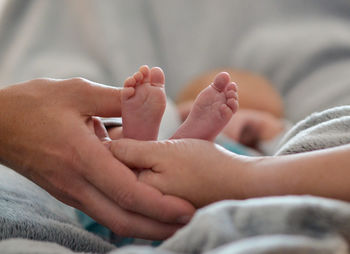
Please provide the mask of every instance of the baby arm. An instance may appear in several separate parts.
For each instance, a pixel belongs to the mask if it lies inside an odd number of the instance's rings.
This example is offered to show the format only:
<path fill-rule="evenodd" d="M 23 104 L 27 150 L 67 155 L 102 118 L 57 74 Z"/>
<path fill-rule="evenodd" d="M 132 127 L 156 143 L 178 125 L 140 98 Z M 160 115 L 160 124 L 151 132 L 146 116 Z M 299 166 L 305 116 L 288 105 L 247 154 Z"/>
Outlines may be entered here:
<path fill-rule="evenodd" d="M 350 144 L 342 146 L 304 153 L 290 155 L 271 157 L 263 157 L 256 160 L 250 170 L 250 186 L 247 190 L 246 196 L 250 197 L 269 196 L 295 194 L 295 195 L 306 194 L 338 199 L 346 201 L 350 201 L 350 173 L 349 169 L 350 161 Z"/>
<path fill-rule="evenodd" d="M 244 199 L 253 197 L 300 194 L 307 194 L 346 200 L 350 200 L 350 173 L 347 168 L 350 163 L 350 145 L 345 145 L 340 147 L 299 154 L 276 157 L 250 157 L 240 156 L 229 152 L 221 147 L 206 141 L 186 139 L 187 140 L 174 140 L 158 142 L 142 142 L 131 140 L 112 141 L 111 150 L 117 158 L 130 167 L 146 169 L 141 171 L 138 176 L 140 180 L 160 189 L 162 193 L 175 195 L 188 200 L 198 208 L 213 202 L 225 199 Z"/>

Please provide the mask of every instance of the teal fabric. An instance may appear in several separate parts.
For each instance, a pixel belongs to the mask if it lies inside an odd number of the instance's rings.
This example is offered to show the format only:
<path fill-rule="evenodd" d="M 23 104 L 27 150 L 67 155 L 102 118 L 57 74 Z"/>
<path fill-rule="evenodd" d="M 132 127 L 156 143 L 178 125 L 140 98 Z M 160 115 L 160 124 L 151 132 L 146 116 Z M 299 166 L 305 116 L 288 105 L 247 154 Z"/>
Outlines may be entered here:
<path fill-rule="evenodd" d="M 96 235 L 97 235 L 106 241 L 118 247 L 120 247 L 135 244 L 141 244 L 145 245 L 147 244 L 155 247 L 161 244 L 163 242 L 161 241 L 152 241 L 137 239 L 136 238 L 122 237 L 116 235 L 109 229 L 98 223 L 93 219 L 84 213 L 78 210 L 76 210 L 77 216 L 82 226 L 88 231 Z"/>
<path fill-rule="evenodd" d="M 227 142 L 223 142 L 221 145 L 226 149 L 237 154 L 243 155 L 250 156 L 256 155 L 256 153 L 252 153 L 251 149 L 248 148 L 238 143 L 237 143 L 226 141 Z"/>
<path fill-rule="evenodd" d="M 103 226 L 99 224 L 90 217 L 84 213 L 78 210 L 76 210 L 77 216 L 81 225 L 87 230 L 99 236 L 105 240 L 108 240 L 110 237 L 110 230 Z"/>

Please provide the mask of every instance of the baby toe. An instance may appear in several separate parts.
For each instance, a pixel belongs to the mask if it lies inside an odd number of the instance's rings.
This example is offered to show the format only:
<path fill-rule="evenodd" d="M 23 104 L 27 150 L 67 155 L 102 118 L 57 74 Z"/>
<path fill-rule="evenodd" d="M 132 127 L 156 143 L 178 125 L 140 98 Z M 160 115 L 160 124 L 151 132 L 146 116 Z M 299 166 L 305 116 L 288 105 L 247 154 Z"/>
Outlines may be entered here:
<path fill-rule="evenodd" d="M 238 103 L 237 99 L 231 98 L 229 99 L 228 99 L 226 103 L 229 108 L 230 108 L 233 113 L 235 113 L 237 111 L 238 107 Z"/>
<path fill-rule="evenodd" d="M 151 84 L 153 85 L 160 86 L 164 85 L 165 81 L 165 77 L 164 73 L 162 69 L 158 67 L 153 67 L 151 70 L 151 75 L 150 73 L 151 79 Z"/>
<path fill-rule="evenodd" d="M 124 87 L 134 87 L 136 85 L 136 81 L 134 77 L 129 77 L 125 80 L 124 85 Z"/>
<path fill-rule="evenodd" d="M 149 69 L 148 65 L 144 65 L 139 68 L 139 72 L 142 73 L 143 77 L 143 82 L 145 83 L 149 83 L 150 81 L 150 67 Z"/>
<path fill-rule="evenodd" d="M 233 90 L 229 90 L 231 91 L 227 91 L 226 94 L 226 99 L 232 99 L 230 98 L 238 99 L 238 94 Z"/>
<path fill-rule="evenodd" d="M 124 87 L 121 91 L 121 95 L 122 101 L 126 101 L 127 100 L 135 94 L 135 89 L 132 87 Z"/>
<path fill-rule="evenodd" d="M 136 84 L 138 84 L 142 83 L 143 78 L 144 78 L 142 73 L 138 71 L 139 72 L 134 73 L 134 75 L 133 76 L 136 81 Z"/>
<path fill-rule="evenodd" d="M 234 82 L 230 82 L 226 87 L 226 91 L 228 91 L 232 90 L 236 92 L 238 91 L 238 85 Z"/>
<path fill-rule="evenodd" d="M 221 117 L 224 119 L 229 119 L 231 118 L 233 113 L 231 108 L 227 105 L 225 104 L 223 104 L 221 105 L 219 110 L 220 110 Z"/>
<path fill-rule="evenodd" d="M 212 85 L 214 88 L 220 92 L 224 91 L 224 90 L 230 81 L 230 75 L 226 72 L 219 72 L 221 73 L 217 74 Z"/>

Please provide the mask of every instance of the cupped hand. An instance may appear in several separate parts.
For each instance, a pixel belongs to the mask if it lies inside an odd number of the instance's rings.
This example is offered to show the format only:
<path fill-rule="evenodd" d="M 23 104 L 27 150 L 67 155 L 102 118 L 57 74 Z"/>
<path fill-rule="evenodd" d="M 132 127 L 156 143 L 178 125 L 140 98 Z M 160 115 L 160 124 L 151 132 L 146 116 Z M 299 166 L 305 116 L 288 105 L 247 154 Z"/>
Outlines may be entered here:
<path fill-rule="evenodd" d="M 244 198 L 245 179 L 244 176 L 245 170 L 250 162 L 250 158 L 236 155 L 211 142 L 201 140 L 189 139 L 185 139 L 161 141 L 139 141 L 127 139 L 122 139 L 111 142 L 110 148 L 112 152 L 119 160 L 137 171 L 139 180 L 155 187 L 164 193 L 178 196 L 188 200 L 198 208 L 213 202 L 225 199 L 240 199 Z"/>
<path fill-rule="evenodd" d="M 104 86 L 79 78 L 64 80 L 37 79 L 0 90 L 0 162 L 12 168 L 42 187 L 58 199 L 83 211 L 121 236 L 130 236 L 154 239 L 163 239 L 174 233 L 183 223 L 187 222 L 194 211 L 193 207 L 187 202 L 179 198 L 164 195 L 158 190 L 139 181 L 134 173 L 116 159 L 97 137 L 94 132 L 94 126 L 93 116 L 111 117 L 120 116 L 120 89 Z"/>

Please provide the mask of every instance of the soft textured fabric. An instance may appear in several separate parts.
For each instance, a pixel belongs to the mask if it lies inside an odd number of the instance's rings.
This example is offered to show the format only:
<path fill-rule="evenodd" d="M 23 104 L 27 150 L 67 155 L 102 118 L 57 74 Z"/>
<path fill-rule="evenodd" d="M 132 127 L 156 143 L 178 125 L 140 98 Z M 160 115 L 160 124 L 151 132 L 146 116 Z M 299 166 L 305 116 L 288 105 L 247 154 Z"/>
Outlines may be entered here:
<path fill-rule="evenodd" d="M 342 106 L 329 109 L 322 112 L 318 112 L 314 113 L 305 119 L 296 124 L 284 137 L 281 142 L 281 146 L 275 155 L 291 154 L 323 149 L 342 145 L 350 143 L 350 105 Z"/>
<path fill-rule="evenodd" d="M 290 196 L 288 197 L 260 198 L 243 201 L 222 201 L 199 210 L 188 226 L 179 231 L 171 238 L 158 248 L 154 248 L 147 246 L 131 246 L 111 251 L 110 254 L 146 254 L 151 253 L 160 254 L 193 253 L 224 254 L 228 253 L 235 254 L 248 254 L 252 253 L 267 254 L 283 253 L 292 254 L 314 253 L 321 254 L 348 254 L 350 239 L 350 204 L 343 202 L 327 199 L 304 196 L 298 197 Z M 31 241 L 19 239 L 12 239 L 0 242 L 1 253 L 7 254 L 30 253 L 74 253 L 58 245 L 53 243 Z"/>
<path fill-rule="evenodd" d="M 11 238 L 20 238 L 33 239 L 48 242 L 53 242 L 71 249 L 75 251 L 94 252 L 107 252 L 115 247 L 83 229 L 80 225 L 75 215 L 74 209 L 65 205 L 58 201 L 38 186 L 11 170 L 0 165 L 0 240 Z M 23 251 L 19 253 L 28 253 L 25 246 L 15 246 Z M 2 248 L 0 246 L 0 253 L 4 253 Z"/>

